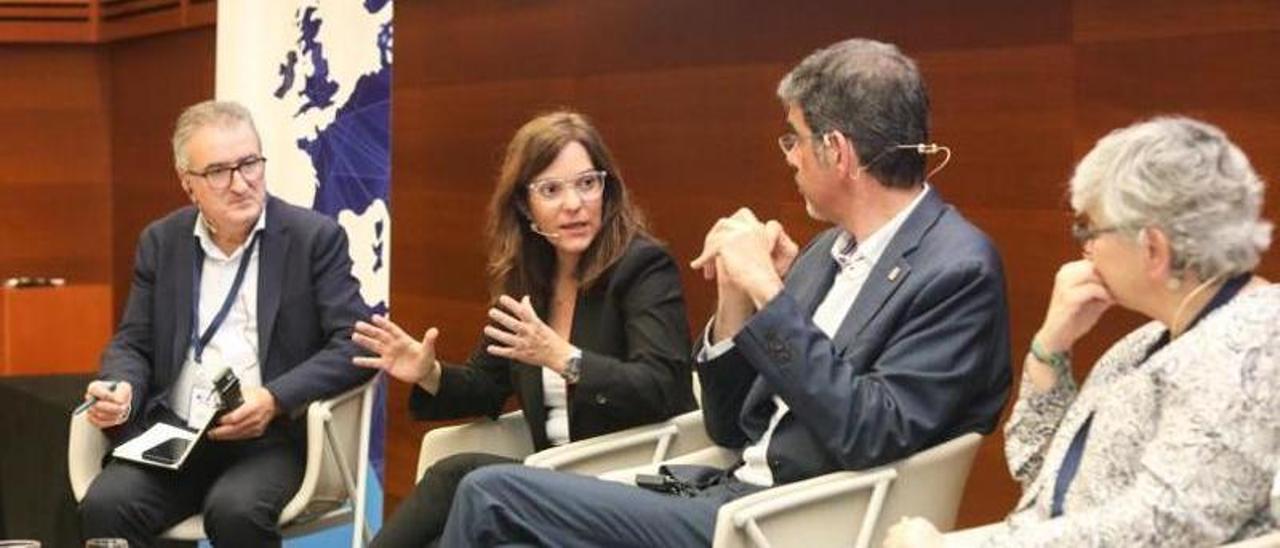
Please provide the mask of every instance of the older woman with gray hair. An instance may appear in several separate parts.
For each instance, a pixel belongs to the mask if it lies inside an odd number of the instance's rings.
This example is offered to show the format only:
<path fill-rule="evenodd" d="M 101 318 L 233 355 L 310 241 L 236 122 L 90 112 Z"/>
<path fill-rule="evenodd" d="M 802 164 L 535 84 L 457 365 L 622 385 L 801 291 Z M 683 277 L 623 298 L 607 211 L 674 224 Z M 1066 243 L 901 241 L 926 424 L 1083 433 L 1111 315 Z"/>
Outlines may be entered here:
<path fill-rule="evenodd" d="M 1113 132 L 1099 141 L 1078 165 L 1070 186 L 1072 207 L 1079 216 L 1073 233 L 1085 251 L 1083 259 L 1067 263 L 1058 271 L 1048 311 L 1025 359 L 1020 395 L 1006 428 L 1006 454 L 1012 475 L 1024 488 L 1019 504 L 1004 523 L 943 538 L 926 520 L 907 520 L 891 529 L 885 546 L 978 544 L 990 546 L 1199 546 L 1249 538 L 1277 528 L 1268 503 L 1280 440 L 1280 288 L 1251 273 L 1270 242 L 1271 225 L 1261 219 L 1263 184 L 1243 153 L 1216 127 L 1186 118 L 1159 118 Z M 1118 341 L 1098 360 L 1084 385 L 1078 387 L 1072 377 L 1071 348 L 1115 304 L 1153 319 Z"/>

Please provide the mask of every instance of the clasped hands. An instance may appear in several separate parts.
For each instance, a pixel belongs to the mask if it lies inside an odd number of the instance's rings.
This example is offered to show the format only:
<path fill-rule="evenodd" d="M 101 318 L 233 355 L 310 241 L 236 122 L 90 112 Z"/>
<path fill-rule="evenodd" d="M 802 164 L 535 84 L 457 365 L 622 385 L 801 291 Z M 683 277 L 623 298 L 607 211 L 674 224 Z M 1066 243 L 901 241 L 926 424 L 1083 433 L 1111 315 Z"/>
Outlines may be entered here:
<path fill-rule="evenodd" d="M 706 235 L 702 253 L 690 263 L 693 268 L 702 270 L 705 279 L 716 279 L 721 300 L 736 296 L 748 298 L 757 310 L 774 297 L 783 287 L 782 277 L 788 271 L 798 252 L 798 246 L 786 233 L 781 224 L 775 220 L 761 222 L 749 208 L 741 208 L 731 216 L 719 219 Z"/>
<path fill-rule="evenodd" d="M 490 354 L 532 365 L 545 367 L 559 373 L 572 354 L 573 346 L 539 318 L 528 296 L 518 300 L 504 294 L 487 313 L 493 323 L 485 326 L 484 333 L 492 342 L 485 348 Z M 354 357 L 353 362 L 358 366 L 378 369 L 401 381 L 421 385 L 433 394 L 437 388 L 442 367 L 436 357 L 435 343 L 438 336 L 438 329 L 430 327 L 424 334 L 421 340 L 417 340 L 385 316 L 374 315 L 369 323 L 362 321 L 356 323 L 352 338 L 361 347 L 378 355 L 374 357 Z"/>

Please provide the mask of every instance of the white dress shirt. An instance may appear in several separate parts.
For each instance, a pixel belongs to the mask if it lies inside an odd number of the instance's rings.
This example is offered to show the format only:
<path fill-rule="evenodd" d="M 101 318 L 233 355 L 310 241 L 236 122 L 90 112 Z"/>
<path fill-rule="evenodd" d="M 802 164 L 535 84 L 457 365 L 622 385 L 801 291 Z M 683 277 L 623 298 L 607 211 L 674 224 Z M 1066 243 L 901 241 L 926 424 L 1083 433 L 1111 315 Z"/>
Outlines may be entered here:
<path fill-rule="evenodd" d="M 905 220 L 931 188 L 926 184 L 910 204 L 859 244 L 847 231 L 840 234 L 830 251 L 839 268 L 831 287 L 813 315 L 814 324 L 829 338 L 833 337 L 846 317 L 876 263 Z M 746 447 L 742 455 L 744 464 L 735 471 L 735 477 L 744 482 L 767 487 L 775 483 L 767 461 L 768 447 L 773 434 L 781 420 L 789 411 L 787 404 L 776 394 L 773 398 L 776 409 L 765 432 L 759 441 Z M 732 337 L 710 345 L 710 322 L 704 332 L 703 350 L 698 357 L 699 362 L 706 362 L 733 348 Z"/>
<path fill-rule="evenodd" d="M 567 383 L 561 375 L 543 366 L 541 370 L 543 384 L 544 404 L 547 409 L 546 432 L 549 441 L 552 446 L 562 445 L 570 441 L 568 413 L 568 396 Z"/>
<path fill-rule="evenodd" d="M 173 411 L 184 420 L 193 421 L 192 408 L 193 396 L 212 393 L 212 377 L 224 367 L 230 367 L 239 379 L 241 390 L 262 386 L 258 354 L 259 342 L 258 338 L 257 307 L 260 249 L 255 249 L 248 264 L 242 284 L 224 321 L 204 349 L 201 362 L 195 362 L 194 344 L 188 348 L 185 361 L 170 393 L 169 402 Z M 215 244 L 205 225 L 203 215 L 199 213 L 193 232 L 205 255 L 200 281 L 200 300 L 198 310 L 198 333 L 203 334 L 224 303 L 232 286 L 248 244 L 254 241 L 252 236 L 230 254 L 223 253 Z M 252 232 L 257 233 L 265 228 L 265 207 Z"/>

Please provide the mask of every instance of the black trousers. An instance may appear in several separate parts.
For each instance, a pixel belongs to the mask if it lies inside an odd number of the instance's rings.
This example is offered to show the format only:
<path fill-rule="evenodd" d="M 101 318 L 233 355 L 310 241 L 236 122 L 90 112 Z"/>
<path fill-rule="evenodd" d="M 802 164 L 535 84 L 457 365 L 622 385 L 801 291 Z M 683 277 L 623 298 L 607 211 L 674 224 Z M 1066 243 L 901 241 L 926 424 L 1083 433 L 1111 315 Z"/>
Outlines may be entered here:
<path fill-rule="evenodd" d="M 227 442 L 201 441 L 180 471 L 173 471 L 113 459 L 91 485 L 79 508 L 83 538 L 117 537 L 126 539 L 131 547 L 154 546 L 158 535 L 188 516 L 203 512 L 205 530 L 214 546 L 242 547 L 281 546 L 278 524 L 280 511 L 296 492 L 301 482 L 304 463 L 302 445 L 282 429 L 269 429 L 267 434 L 256 439 Z"/>
<path fill-rule="evenodd" d="M 440 460 L 426 470 L 422 479 L 386 522 L 371 543 L 370 548 L 417 548 L 434 545 L 442 534 L 459 484 L 469 472 L 489 465 L 520 463 L 515 460 L 501 456 L 483 453 L 461 453 Z"/>

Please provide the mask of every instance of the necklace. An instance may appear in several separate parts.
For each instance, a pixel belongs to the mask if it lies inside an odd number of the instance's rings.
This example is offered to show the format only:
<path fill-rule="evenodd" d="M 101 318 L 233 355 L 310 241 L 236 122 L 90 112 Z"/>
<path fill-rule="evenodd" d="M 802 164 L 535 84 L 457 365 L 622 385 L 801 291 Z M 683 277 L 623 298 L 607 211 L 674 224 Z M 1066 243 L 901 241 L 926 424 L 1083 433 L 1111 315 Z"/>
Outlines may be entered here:
<path fill-rule="evenodd" d="M 1224 274 L 1220 274 L 1214 276 L 1198 285 L 1181 300 L 1176 310 L 1169 327 L 1171 338 L 1173 337 L 1174 330 L 1180 325 L 1180 321 L 1187 306 L 1199 293 L 1205 289 L 1214 285 L 1223 278 Z"/>

